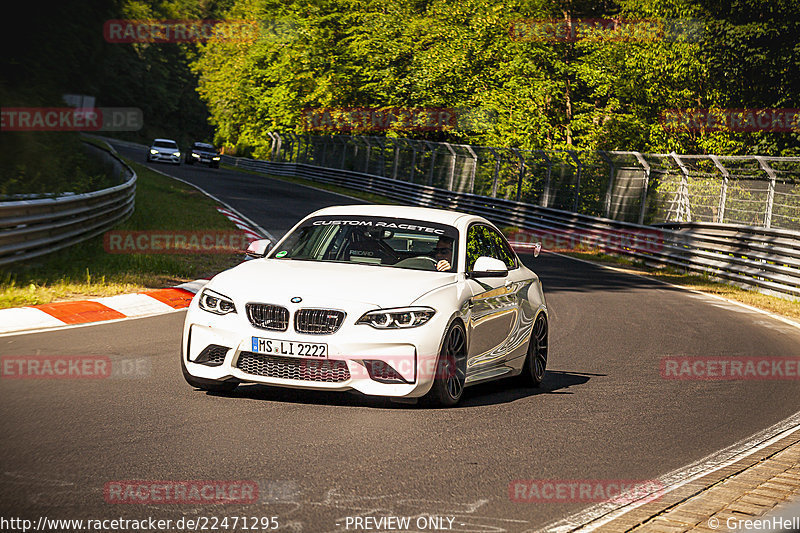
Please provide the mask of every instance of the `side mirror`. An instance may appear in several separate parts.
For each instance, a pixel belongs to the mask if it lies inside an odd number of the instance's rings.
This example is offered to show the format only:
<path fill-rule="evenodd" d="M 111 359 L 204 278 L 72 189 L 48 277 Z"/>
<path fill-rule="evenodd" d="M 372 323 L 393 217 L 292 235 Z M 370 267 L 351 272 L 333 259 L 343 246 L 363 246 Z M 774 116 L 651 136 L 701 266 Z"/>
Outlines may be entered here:
<path fill-rule="evenodd" d="M 540 254 L 542 247 L 542 242 L 538 242 L 534 244 L 533 250 L 533 254 L 534 258 L 538 257 Z"/>
<path fill-rule="evenodd" d="M 468 273 L 470 278 L 501 277 L 506 277 L 508 274 L 508 270 L 504 262 L 498 259 L 485 256 L 481 256 L 476 261 L 472 271 Z"/>
<path fill-rule="evenodd" d="M 268 239 L 262 239 L 260 240 L 256 240 L 251 242 L 245 252 L 247 259 L 256 258 L 263 258 L 269 251 L 272 247 L 272 242 Z"/>

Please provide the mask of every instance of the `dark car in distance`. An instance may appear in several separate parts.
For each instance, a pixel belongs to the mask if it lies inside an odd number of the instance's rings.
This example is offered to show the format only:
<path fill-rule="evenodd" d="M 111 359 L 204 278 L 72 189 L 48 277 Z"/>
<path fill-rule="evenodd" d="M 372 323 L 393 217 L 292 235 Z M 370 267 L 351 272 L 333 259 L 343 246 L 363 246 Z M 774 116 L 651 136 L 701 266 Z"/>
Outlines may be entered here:
<path fill-rule="evenodd" d="M 185 162 L 190 165 L 196 163 L 208 164 L 209 167 L 214 168 L 219 168 L 220 156 L 218 150 L 211 144 L 200 142 L 195 142 L 185 156 Z"/>

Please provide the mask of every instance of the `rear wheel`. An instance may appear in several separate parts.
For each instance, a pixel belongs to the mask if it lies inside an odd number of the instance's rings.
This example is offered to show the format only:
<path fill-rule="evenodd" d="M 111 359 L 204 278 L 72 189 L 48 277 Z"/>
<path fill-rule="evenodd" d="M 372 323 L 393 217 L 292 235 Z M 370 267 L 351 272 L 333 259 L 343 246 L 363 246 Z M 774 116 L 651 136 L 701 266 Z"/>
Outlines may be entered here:
<path fill-rule="evenodd" d="M 544 313 L 540 313 L 537 317 L 533 327 L 529 343 L 528 352 L 520 378 L 523 384 L 530 387 L 539 387 L 543 381 L 546 369 L 548 353 L 548 330 L 547 319 Z"/>
<path fill-rule="evenodd" d="M 426 397 L 431 403 L 447 407 L 456 405 L 460 401 L 465 385 L 467 352 L 466 335 L 464 327 L 460 322 L 455 322 L 450 328 L 446 336 L 437 362 L 435 379 L 431 389 Z"/>
<path fill-rule="evenodd" d="M 220 381 L 194 377 L 188 371 L 183 360 L 183 356 L 181 356 L 181 365 L 183 376 L 187 383 L 193 387 L 210 392 L 217 392 L 219 393 L 230 392 L 237 388 L 239 381 Z"/>

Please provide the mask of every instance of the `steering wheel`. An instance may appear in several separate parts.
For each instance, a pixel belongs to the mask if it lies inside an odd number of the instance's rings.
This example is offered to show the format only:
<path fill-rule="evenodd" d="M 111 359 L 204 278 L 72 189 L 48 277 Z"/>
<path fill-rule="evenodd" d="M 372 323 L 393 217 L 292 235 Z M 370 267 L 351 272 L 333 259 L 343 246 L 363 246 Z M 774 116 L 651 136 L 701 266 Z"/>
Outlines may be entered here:
<path fill-rule="evenodd" d="M 416 257 L 407 258 L 400 261 L 393 266 L 398 267 L 406 267 L 427 270 L 436 270 L 437 261 L 435 259 L 425 256 L 418 256 Z"/>

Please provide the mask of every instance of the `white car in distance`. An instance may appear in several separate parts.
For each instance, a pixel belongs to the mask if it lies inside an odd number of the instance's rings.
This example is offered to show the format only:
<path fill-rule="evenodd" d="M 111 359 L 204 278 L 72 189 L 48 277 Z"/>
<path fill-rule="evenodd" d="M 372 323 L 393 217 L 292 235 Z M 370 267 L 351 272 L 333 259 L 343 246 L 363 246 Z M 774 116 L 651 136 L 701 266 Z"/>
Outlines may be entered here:
<path fill-rule="evenodd" d="M 516 375 L 529 386 L 538 387 L 544 378 L 548 354 L 548 314 L 541 284 L 536 274 L 523 265 L 500 231 L 483 217 L 444 210 L 380 205 L 326 207 L 305 217 L 274 246 L 266 240 L 252 242 L 247 253 L 255 258 L 215 276 L 194 298 L 188 310 L 183 331 L 181 362 L 184 378 L 192 386 L 209 391 L 229 392 L 243 382 L 314 390 L 341 391 L 355 390 L 364 394 L 411 400 L 422 397 L 445 407 L 458 404 L 466 386 Z"/>
<path fill-rule="evenodd" d="M 149 148 L 146 158 L 147 162 L 165 162 L 180 165 L 181 161 L 180 160 L 181 154 L 178 145 L 174 140 L 159 138 L 153 140 L 153 142 Z"/>

